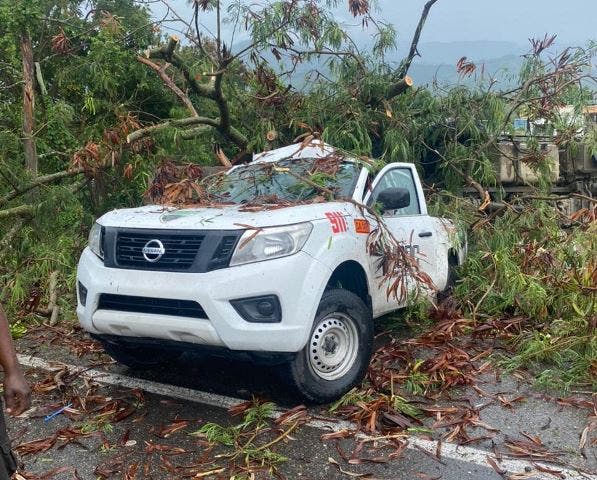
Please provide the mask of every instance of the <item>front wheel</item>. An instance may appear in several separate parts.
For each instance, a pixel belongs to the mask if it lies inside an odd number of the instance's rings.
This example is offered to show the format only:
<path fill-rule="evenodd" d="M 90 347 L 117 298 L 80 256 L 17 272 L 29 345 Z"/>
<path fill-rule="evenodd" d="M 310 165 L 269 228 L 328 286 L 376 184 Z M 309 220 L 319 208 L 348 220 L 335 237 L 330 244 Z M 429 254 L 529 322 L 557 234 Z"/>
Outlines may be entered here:
<path fill-rule="evenodd" d="M 312 328 L 308 343 L 285 367 L 285 374 L 294 390 L 306 400 L 317 403 L 329 402 L 338 398 L 362 381 L 369 365 L 373 346 L 373 328 L 371 314 L 364 302 L 355 294 L 343 289 L 334 289 L 324 291 Z"/>

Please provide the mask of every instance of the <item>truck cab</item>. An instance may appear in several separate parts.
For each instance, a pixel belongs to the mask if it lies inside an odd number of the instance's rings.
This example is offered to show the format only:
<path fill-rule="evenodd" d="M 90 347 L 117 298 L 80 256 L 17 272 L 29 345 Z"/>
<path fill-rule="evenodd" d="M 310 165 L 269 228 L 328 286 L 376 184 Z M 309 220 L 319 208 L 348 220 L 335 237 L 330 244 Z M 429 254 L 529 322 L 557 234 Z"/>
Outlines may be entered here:
<path fill-rule="evenodd" d="M 363 379 L 372 354 L 374 318 L 403 307 L 411 292 L 420 291 L 413 279 L 405 279 L 408 296 L 392 294 L 392 276 L 382 270 L 381 259 L 371 252 L 371 237 L 379 232 L 380 219 L 433 282 L 422 291 L 430 296 L 447 287 L 453 269 L 464 261 L 465 247 L 451 221 L 429 216 L 417 169 L 410 163 L 391 163 L 374 175 L 372 165 L 319 142 L 308 145 L 297 144 L 256 155 L 250 164 L 235 167 L 208 182 L 200 181 L 203 197 L 197 205 L 177 206 L 155 205 L 110 211 L 96 221 L 78 267 L 78 317 L 83 328 L 102 342 L 109 355 L 129 366 L 150 366 L 192 350 L 216 350 L 219 354 L 271 361 L 295 390 L 308 401 L 327 402 L 339 397 Z"/>

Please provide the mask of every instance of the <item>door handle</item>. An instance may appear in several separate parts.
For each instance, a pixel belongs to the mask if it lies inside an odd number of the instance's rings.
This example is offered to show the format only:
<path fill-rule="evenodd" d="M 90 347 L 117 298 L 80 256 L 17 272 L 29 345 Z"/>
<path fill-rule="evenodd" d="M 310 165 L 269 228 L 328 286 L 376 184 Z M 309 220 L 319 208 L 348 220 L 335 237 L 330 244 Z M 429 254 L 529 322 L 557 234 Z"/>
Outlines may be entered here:
<path fill-rule="evenodd" d="M 420 237 L 430 237 L 432 236 L 432 232 L 430 231 L 426 231 L 428 232 L 421 232 L 417 235 Z"/>

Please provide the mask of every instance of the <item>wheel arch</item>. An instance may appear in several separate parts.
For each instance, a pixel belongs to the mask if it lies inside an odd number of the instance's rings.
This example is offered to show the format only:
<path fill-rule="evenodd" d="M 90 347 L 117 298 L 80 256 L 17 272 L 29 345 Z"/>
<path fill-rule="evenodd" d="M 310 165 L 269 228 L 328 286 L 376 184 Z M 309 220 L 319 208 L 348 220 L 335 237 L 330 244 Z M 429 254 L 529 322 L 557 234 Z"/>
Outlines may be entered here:
<path fill-rule="evenodd" d="M 372 299 L 370 293 L 369 284 L 366 269 L 360 263 L 355 260 L 345 260 L 334 268 L 330 277 L 325 287 L 324 291 L 334 288 L 342 288 L 355 294 L 362 300 L 370 311 L 372 311 Z"/>

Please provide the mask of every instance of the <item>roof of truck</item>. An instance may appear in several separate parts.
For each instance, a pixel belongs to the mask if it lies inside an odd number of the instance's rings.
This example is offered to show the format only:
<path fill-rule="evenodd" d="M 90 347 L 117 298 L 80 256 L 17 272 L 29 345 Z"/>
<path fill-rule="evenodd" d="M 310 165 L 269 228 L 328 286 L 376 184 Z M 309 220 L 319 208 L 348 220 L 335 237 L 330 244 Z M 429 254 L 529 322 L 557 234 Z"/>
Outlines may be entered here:
<path fill-rule="evenodd" d="M 335 148 L 319 140 L 312 140 L 309 144 L 297 143 L 284 147 L 265 152 L 254 154 L 253 159 L 251 163 L 274 162 L 290 158 L 321 158 L 326 157 L 337 152 Z"/>

